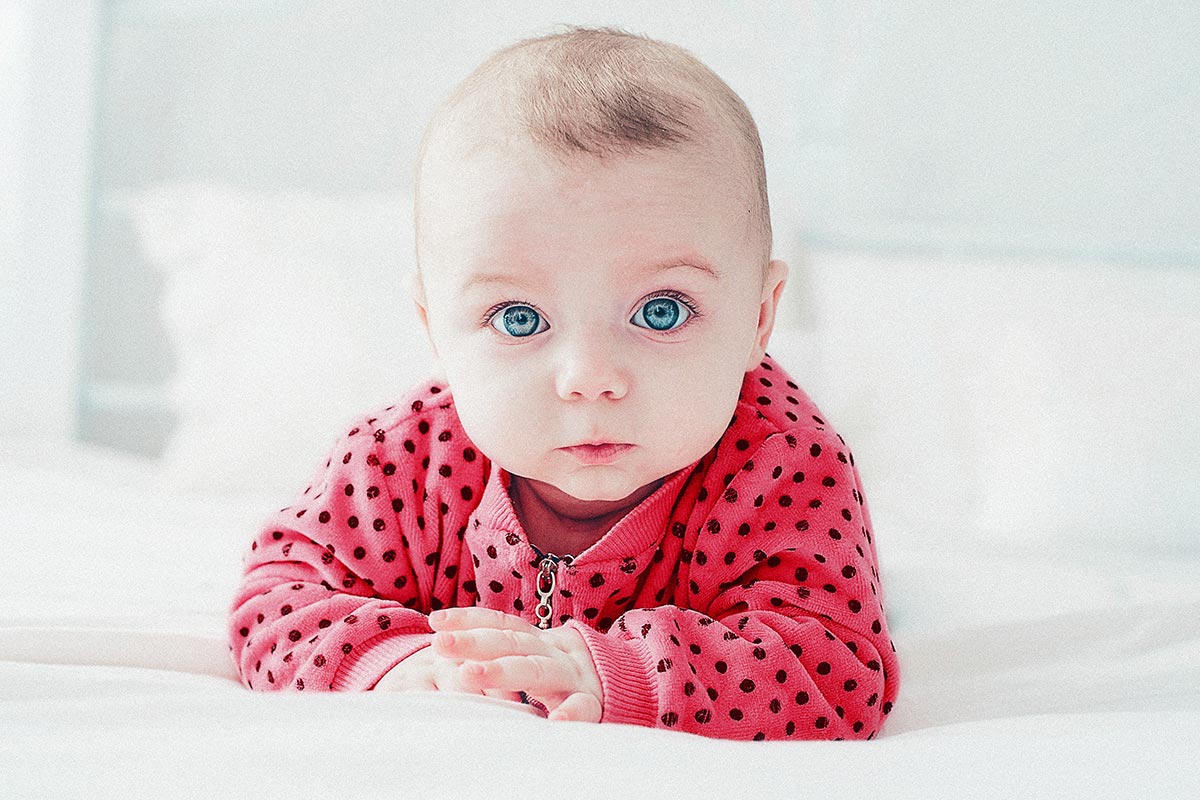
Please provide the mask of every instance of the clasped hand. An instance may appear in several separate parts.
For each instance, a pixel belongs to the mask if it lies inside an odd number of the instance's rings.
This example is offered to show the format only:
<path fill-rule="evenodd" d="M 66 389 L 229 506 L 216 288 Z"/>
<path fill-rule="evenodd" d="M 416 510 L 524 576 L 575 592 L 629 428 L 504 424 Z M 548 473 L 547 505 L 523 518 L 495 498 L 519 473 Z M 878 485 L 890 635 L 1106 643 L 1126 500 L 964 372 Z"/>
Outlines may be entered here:
<path fill-rule="evenodd" d="M 600 722 L 603 705 L 601 683 L 582 635 L 567 626 L 542 630 L 518 617 L 493 609 L 470 607 L 438 610 L 430 614 L 430 626 L 435 632 L 432 646 L 405 659 L 380 680 L 375 690 L 396 691 L 428 689 L 486 694 L 520 702 L 519 691 L 544 704 L 550 719 Z"/>

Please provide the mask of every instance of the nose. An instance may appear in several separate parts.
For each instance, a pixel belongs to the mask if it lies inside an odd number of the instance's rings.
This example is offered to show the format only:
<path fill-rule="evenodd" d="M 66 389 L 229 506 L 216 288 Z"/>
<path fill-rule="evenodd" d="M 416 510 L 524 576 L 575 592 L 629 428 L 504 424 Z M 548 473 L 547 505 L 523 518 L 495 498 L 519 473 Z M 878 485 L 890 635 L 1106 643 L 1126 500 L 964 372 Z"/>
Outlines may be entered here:
<path fill-rule="evenodd" d="M 556 376 L 556 386 L 559 396 L 565 400 L 596 400 L 602 397 L 615 400 L 624 397 L 628 390 L 628 376 L 617 355 L 617 348 L 605 336 L 593 335 L 577 335 L 563 347 Z"/>

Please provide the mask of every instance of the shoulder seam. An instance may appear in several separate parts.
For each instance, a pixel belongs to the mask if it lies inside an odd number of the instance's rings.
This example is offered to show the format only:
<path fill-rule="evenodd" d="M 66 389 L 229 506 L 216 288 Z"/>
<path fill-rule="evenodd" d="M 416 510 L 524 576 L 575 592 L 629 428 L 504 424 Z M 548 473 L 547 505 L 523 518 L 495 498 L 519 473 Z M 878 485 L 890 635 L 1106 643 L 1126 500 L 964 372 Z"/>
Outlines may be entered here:
<path fill-rule="evenodd" d="M 826 420 L 823 425 L 817 424 L 815 420 L 799 421 L 787 426 L 781 426 L 764 416 L 758 417 L 758 409 L 755 404 L 745 400 L 739 400 L 736 409 L 737 413 L 745 413 L 753 415 L 754 419 L 772 431 L 767 437 L 777 434 L 812 432 L 829 436 L 836 439 L 839 435 Z"/>
<path fill-rule="evenodd" d="M 444 386 L 439 393 L 431 394 L 428 388 L 419 392 L 414 390 L 405 395 L 397 401 L 384 406 L 379 406 L 351 417 L 351 428 L 358 427 L 364 431 L 369 427 L 373 430 L 382 430 L 387 433 L 400 428 L 407 423 L 419 421 L 440 411 L 449 411 L 453 406 L 453 397 Z M 436 397 L 445 392 L 445 400 L 440 402 L 429 402 L 431 397 Z M 392 416 L 390 423 L 379 426 L 375 424 L 386 416 Z"/>

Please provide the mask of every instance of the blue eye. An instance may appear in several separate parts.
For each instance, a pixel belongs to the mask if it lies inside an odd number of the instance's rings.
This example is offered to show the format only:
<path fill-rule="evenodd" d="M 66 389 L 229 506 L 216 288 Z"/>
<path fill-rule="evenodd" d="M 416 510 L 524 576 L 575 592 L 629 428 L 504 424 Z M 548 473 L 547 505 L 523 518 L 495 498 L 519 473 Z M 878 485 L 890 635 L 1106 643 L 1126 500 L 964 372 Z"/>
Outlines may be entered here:
<path fill-rule="evenodd" d="M 642 305 L 630 320 L 634 325 L 665 334 L 677 333 L 693 316 L 700 316 L 699 312 L 686 297 L 673 292 L 664 296 L 652 297 Z M 509 338 L 529 338 L 551 328 L 539 312 L 528 302 L 511 301 L 491 307 L 480 322 L 488 324 L 499 333 Z"/>
<path fill-rule="evenodd" d="M 641 307 L 631 320 L 636 325 L 658 331 L 668 331 L 679 328 L 693 313 L 683 304 L 669 297 L 658 297 L 650 300 Z"/>
<path fill-rule="evenodd" d="M 513 337 L 521 338 L 530 336 L 543 330 L 549 326 L 541 327 L 545 324 L 539 313 L 528 305 L 510 305 L 497 314 L 493 315 L 491 323 L 494 328 Z"/>

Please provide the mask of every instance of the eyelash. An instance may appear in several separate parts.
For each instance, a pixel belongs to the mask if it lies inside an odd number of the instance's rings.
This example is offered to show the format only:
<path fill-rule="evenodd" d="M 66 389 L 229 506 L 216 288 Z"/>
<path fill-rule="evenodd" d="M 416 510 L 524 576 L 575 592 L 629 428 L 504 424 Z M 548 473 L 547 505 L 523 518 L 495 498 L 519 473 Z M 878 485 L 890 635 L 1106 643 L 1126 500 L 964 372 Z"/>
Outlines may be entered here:
<path fill-rule="evenodd" d="M 683 325 L 668 331 L 653 331 L 664 336 L 674 336 L 692 324 L 692 319 L 703 316 L 694 303 L 684 294 L 675 290 L 665 290 L 648 296 L 641 301 L 640 307 L 657 298 L 665 297 L 676 300 L 688 308 L 690 315 Z M 523 300 L 507 300 L 493 306 L 485 312 L 480 321 L 481 326 L 492 327 L 491 322 L 495 315 L 510 305 L 518 305 L 531 307 L 544 319 L 545 315 L 536 305 L 531 302 Z M 497 332 L 497 335 L 504 335 Z"/>

